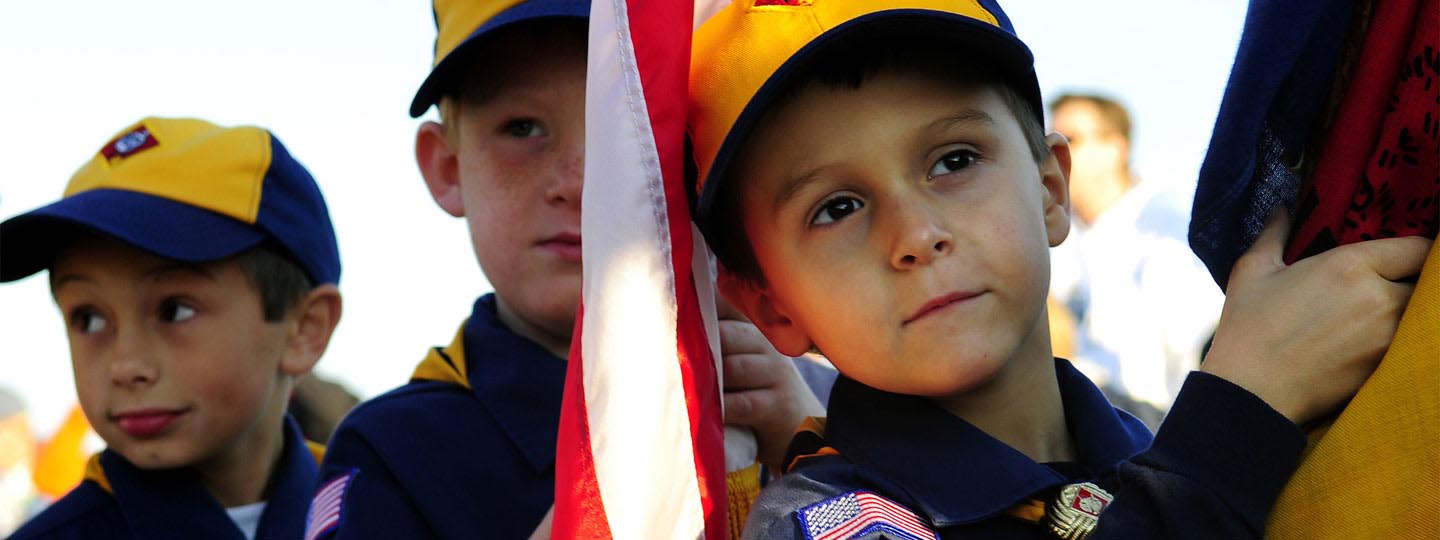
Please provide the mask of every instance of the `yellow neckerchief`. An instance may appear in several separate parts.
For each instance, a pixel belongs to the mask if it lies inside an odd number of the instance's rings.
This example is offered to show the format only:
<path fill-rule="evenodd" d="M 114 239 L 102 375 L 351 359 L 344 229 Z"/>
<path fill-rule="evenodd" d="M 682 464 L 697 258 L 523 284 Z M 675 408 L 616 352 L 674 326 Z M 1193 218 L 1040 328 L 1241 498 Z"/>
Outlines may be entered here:
<path fill-rule="evenodd" d="M 447 382 L 459 385 L 467 389 L 470 389 L 466 368 L 466 358 L 464 348 L 464 329 L 466 323 L 462 323 L 460 328 L 451 344 L 445 348 L 436 347 L 432 348 L 417 366 L 411 377 L 411 381 L 432 381 Z"/>
<path fill-rule="evenodd" d="M 85 468 L 84 480 L 93 481 L 107 493 L 114 494 L 113 489 L 100 462 L 100 453 L 95 453 L 87 461 Z M 305 444 L 317 464 L 322 462 L 325 451 L 325 446 L 321 444 L 306 439 Z"/>
<path fill-rule="evenodd" d="M 105 491 L 113 495 L 113 490 L 100 463 L 100 454 L 96 453 L 88 459 L 85 469 L 84 480 L 93 481 Z"/>

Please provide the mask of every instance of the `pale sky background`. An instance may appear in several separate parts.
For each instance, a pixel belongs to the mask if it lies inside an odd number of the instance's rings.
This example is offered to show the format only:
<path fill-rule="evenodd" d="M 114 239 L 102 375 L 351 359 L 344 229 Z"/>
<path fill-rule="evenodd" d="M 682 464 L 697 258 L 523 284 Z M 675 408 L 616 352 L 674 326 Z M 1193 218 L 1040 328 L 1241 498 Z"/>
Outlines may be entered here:
<path fill-rule="evenodd" d="M 344 316 L 318 372 L 369 398 L 404 382 L 428 346 L 448 344 L 476 296 L 491 289 L 475 263 L 463 222 L 439 211 L 425 191 L 412 157 L 413 134 L 419 123 L 406 115 L 410 98 L 430 66 L 434 31 L 429 2 L 384 0 L 256 0 L 236 2 L 82 0 L 69 2 L 13 1 L 0 4 L 0 220 L 58 199 L 69 176 L 115 133 L 144 116 L 196 116 L 224 125 L 249 124 L 270 128 L 317 179 L 329 203 L 341 246 Z M 1003 3 L 1021 37 L 1036 53 L 1040 84 L 1046 99 L 1065 89 L 1114 94 L 1130 107 L 1135 123 L 1134 165 L 1144 179 L 1192 190 L 1243 23 L 1245 1 L 1113 0 L 1012 0 Z M 75 399 L 62 320 L 49 296 L 45 273 L 0 287 L 0 385 L 17 389 L 28 402 L 37 433 L 52 433 Z"/>

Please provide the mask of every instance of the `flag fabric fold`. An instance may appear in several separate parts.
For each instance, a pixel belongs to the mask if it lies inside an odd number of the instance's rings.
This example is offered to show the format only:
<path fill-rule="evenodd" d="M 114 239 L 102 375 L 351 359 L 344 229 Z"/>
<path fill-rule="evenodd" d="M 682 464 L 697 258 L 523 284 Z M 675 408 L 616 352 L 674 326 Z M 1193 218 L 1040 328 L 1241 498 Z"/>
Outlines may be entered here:
<path fill-rule="evenodd" d="M 718 353 L 713 347 L 714 311 L 703 243 L 691 225 L 683 175 L 685 111 L 693 5 L 688 2 L 596 0 L 592 5 L 587 73 L 585 185 L 582 197 L 583 294 L 571 349 L 557 451 L 556 498 L 552 537 L 589 539 L 724 538 L 726 533 L 725 477 Z"/>

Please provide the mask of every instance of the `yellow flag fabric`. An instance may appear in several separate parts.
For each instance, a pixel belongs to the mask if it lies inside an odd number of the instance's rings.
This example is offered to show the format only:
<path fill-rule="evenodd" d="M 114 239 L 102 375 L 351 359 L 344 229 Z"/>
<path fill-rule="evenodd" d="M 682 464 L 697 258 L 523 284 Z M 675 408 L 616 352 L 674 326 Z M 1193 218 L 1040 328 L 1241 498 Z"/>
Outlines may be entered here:
<path fill-rule="evenodd" d="M 1375 373 L 1331 425 L 1312 433 L 1304 460 L 1278 500 L 1266 532 L 1270 540 L 1433 539 L 1440 533 L 1440 248 L 1433 244 L 1413 295 L 1390 348 Z"/>

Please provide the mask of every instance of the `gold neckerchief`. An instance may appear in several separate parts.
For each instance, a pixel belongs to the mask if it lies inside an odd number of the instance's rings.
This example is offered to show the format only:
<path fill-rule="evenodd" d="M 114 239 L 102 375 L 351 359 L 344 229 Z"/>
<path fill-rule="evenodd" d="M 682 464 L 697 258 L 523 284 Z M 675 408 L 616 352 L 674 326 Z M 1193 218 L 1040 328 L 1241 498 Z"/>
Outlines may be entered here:
<path fill-rule="evenodd" d="M 436 347 L 432 348 L 417 366 L 411 377 L 411 381 L 432 381 L 447 382 L 459 385 L 467 389 L 471 387 L 467 377 L 464 344 L 464 322 L 461 327 L 451 344 L 445 348 Z"/>

